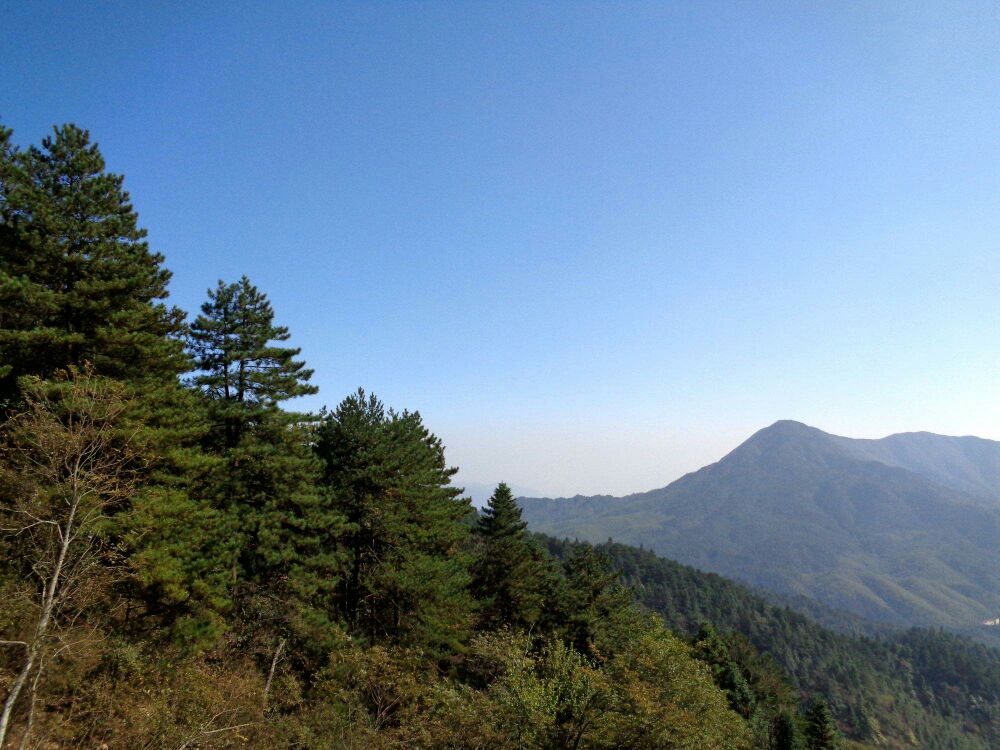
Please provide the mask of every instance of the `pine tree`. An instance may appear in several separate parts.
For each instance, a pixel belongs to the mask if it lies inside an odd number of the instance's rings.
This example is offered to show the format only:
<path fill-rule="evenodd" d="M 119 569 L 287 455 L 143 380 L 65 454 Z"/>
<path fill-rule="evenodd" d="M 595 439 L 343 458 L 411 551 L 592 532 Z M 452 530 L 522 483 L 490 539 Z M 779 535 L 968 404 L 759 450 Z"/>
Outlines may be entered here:
<path fill-rule="evenodd" d="M 286 400 L 316 393 L 318 389 L 308 383 L 313 373 L 295 358 L 302 352 L 297 348 L 275 346 L 271 342 L 284 342 L 290 338 L 288 328 L 274 325 L 274 313 L 268 298 L 244 276 L 238 282 L 229 284 L 219 281 L 216 289 L 208 291 L 208 300 L 202 305 L 201 314 L 191 325 L 189 347 L 197 372 L 190 382 L 206 394 L 213 405 L 213 417 L 221 429 L 222 447 L 233 448 L 240 444 L 244 431 L 279 417 L 278 406 Z M 284 421 L 290 425 L 301 420 L 301 415 L 288 413 Z"/>
<path fill-rule="evenodd" d="M 217 518 L 190 495 L 190 478 L 205 467 L 197 442 L 203 422 L 198 408 L 177 378 L 189 367 L 180 336 L 184 329 L 184 313 L 163 303 L 171 273 L 162 267 L 163 256 L 150 250 L 120 176 L 106 172 L 102 155 L 85 130 L 66 124 L 42 141 L 42 147 L 18 151 L 11 145 L 10 130 L 0 128 L 0 408 L 18 409 L 17 377 L 27 375 L 48 378 L 65 367 L 92 365 L 98 375 L 122 381 L 131 394 L 131 419 L 142 427 L 140 438 L 152 460 L 131 508 L 113 518 L 118 544 L 129 551 L 132 576 L 122 587 L 131 598 L 140 601 L 142 611 L 130 621 L 145 628 L 152 622 L 181 626 L 177 636 L 190 642 L 196 633 L 218 632 L 220 610 L 226 608 L 216 551 L 220 544 Z M 185 530 L 178 536 L 168 529 Z"/>
<path fill-rule="evenodd" d="M 795 717 L 790 712 L 782 712 L 776 718 L 772 726 L 771 741 L 770 750 L 803 750 L 803 740 Z"/>
<path fill-rule="evenodd" d="M 540 558 L 540 552 L 529 537 L 518 505 L 508 485 L 500 483 L 491 497 L 477 524 L 475 532 L 481 543 L 472 566 L 472 591 L 480 603 L 482 625 L 491 629 L 505 624 L 529 627 L 540 620 L 545 597 L 547 567 Z"/>
<path fill-rule="evenodd" d="M 42 141 L 42 146 L 16 152 L 11 146 L 9 130 L 0 135 L 0 302 L 0 398 L 8 403 L 16 398 L 16 377 L 27 374 L 47 377 L 61 368 L 91 362 L 100 375 L 130 382 L 151 381 L 162 383 L 176 377 L 187 366 L 178 336 L 183 328 L 183 312 L 164 305 L 170 273 L 162 267 L 163 256 L 150 250 L 120 176 L 106 172 L 104 159 L 87 132 L 73 125 L 63 125 Z"/>
<path fill-rule="evenodd" d="M 840 745 L 839 739 L 840 735 L 832 714 L 827 703 L 820 699 L 816 699 L 811 704 L 806 714 L 806 724 L 804 734 L 806 750 L 836 750 Z"/>
<path fill-rule="evenodd" d="M 374 395 L 368 396 L 360 389 L 324 418 L 317 436 L 317 451 L 325 465 L 325 481 L 348 524 L 342 542 L 348 556 L 339 609 L 353 630 L 375 638 L 397 639 L 439 653 L 458 646 L 467 633 L 472 605 L 468 590 L 468 572 L 463 550 L 468 534 L 469 503 L 450 482 L 456 470 L 446 465 L 442 442 L 425 428 L 419 413 L 388 411 Z"/>
<path fill-rule="evenodd" d="M 547 616 L 552 619 L 555 629 L 562 631 L 567 641 L 582 654 L 590 655 L 599 651 L 598 643 L 608 631 L 614 629 L 622 615 L 632 613 L 631 594 L 619 584 L 618 573 L 612 567 L 608 557 L 587 544 L 576 545 L 564 565 L 565 579 L 558 596 L 559 602 Z"/>
<path fill-rule="evenodd" d="M 291 597 L 300 605 L 313 605 L 308 615 L 318 619 L 338 578 L 339 564 L 334 540 L 341 520 L 319 487 L 321 465 L 310 447 L 315 422 L 310 416 L 281 409 L 282 402 L 318 391 L 307 382 L 313 372 L 297 359 L 300 349 L 274 345 L 289 339 L 288 329 L 274 324 L 274 312 L 267 298 L 245 276 L 233 284 L 218 283 L 191 327 L 189 347 L 197 370 L 190 383 L 205 395 L 211 428 L 205 439 L 206 450 L 222 458 L 221 464 L 209 481 L 205 491 L 226 515 L 236 543 L 231 565 L 233 578 L 248 592 L 274 597 Z M 288 607 L 268 607 L 264 609 L 288 614 Z"/>
<path fill-rule="evenodd" d="M 715 684 L 726 692 L 731 708 L 745 719 L 749 719 L 754 714 L 756 707 L 756 699 L 750 685 L 739 666 L 730 656 L 729 646 L 711 624 L 705 623 L 700 628 L 693 645 L 694 656 L 711 667 Z"/>

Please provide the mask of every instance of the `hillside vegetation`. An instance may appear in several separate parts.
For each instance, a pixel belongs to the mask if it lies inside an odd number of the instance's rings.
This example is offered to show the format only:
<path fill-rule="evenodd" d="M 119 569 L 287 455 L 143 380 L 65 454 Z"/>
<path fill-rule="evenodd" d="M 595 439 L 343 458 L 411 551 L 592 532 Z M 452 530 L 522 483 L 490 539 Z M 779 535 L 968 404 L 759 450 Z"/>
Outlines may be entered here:
<path fill-rule="evenodd" d="M 733 581 L 658 557 L 651 552 L 609 542 L 598 546 L 642 604 L 663 616 L 666 623 L 678 633 L 695 636 L 705 623 L 712 623 L 728 639 L 736 653 L 758 652 L 771 658 L 781 674 L 801 693 L 828 695 L 835 714 L 850 735 L 874 744 L 896 747 L 947 748 L 996 747 L 1000 740 L 1000 651 L 940 630 L 882 628 L 879 638 L 837 633 L 792 610 L 774 605 Z M 571 554 L 578 544 L 544 538 L 547 548 L 560 557 Z M 748 673 L 767 670 L 751 658 Z"/>
<path fill-rule="evenodd" d="M 527 521 L 535 531 L 598 542 L 608 539 L 646 547 L 671 558 L 784 594 L 803 595 L 868 619 L 901 625 L 942 625 L 970 632 L 1000 611 L 1000 506 L 987 495 L 974 495 L 939 482 L 966 487 L 990 480 L 1000 443 L 921 436 L 895 436 L 884 441 L 850 441 L 795 422 L 784 421 L 759 432 L 720 461 L 688 475 L 662 489 L 621 498 L 521 499 Z M 959 454 L 968 460 L 951 462 Z"/>

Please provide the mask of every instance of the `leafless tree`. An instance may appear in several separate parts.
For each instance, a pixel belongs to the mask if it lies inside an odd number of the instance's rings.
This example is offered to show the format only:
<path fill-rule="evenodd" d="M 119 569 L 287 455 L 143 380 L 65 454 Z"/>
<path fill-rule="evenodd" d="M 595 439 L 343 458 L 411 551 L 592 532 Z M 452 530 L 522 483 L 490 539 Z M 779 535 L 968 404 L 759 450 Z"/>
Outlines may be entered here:
<path fill-rule="evenodd" d="M 34 589 L 27 620 L 12 640 L 0 641 L 0 646 L 18 650 L 21 656 L 0 713 L 0 749 L 12 731 L 18 704 L 27 704 L 20 744 L 24 747 L 34 712 L 35 695 L 44 665 L 56 654 L 73 646 L 63 638 L 63 631 L 76 626 L 97 582 L 106 580 L 106 548 L 100 528 L 110 512 L 125 503 L 135 490 L 135 476 L 141 462 L 134 435 L 125 422 L 129 403 L 121 385 L 95 376 L 90 370 L 68 372 L 59 382 L 25 381 L 25 409 L 4 426 L 0 448 L 0 532 L 8 536 L 8 549 L 15 557 L 11 564 L 21 566 Z"/>

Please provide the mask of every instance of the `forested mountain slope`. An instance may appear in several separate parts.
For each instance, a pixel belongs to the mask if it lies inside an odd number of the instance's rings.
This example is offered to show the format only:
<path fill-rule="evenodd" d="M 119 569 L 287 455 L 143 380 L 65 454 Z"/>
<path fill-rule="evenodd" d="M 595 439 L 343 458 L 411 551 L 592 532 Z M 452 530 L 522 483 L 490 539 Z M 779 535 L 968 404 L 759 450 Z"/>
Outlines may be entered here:
<path fill-rule="evenodd" d="M 661 614 L 672 629 L 692 636 L 704 622 L 713 623 L 723 634 L 741 633 L 755 649 L 772 657 L 796 687 L 805 694 L 826 695 L 843 726 L 859 740 L 889 747 L 954 748 L 994 748 L 1000 744 L 1000 651 L 943 631 L 922 629 L 886 630 L 877 638 L 840 634 L 823 627 L 804 615 L 772 604 L 737 583 L 623 544 L 605 543 L 596 548 L 608 556 L 640 603 Z M 576 544 L 547 537 L 543 541 L 556 556 L 570 555 Z"/>
<path fill-rule="evenodd" d="M 903 625 L 939 625 L 967 629 L 1000 614 L 1000 510 L 985 496 L 961 492 L 911 470 L 871 459 L 874 449 L 868 441 L 848 441 L 796 422 L 784 421 L 760 431 L 720 461 L 684 477 L 665 488 L 623 498 L 521 499 L 526 518 L 535 531 L 599 542 L 608 539 L 646 547 L 680 561 L 781 593 L 804 595 L 869 619 Z M 898 457 L 908 455 L 894 438 L 883 449 Z M 948 462 L 908 460 L 911 465 L 922 464 L 929 473 Z M 981 476 L 989 476 L 986 462 Z"/>
<path fill-rule="evenodd" d="M 841 447 L 859 458 L 878 461 L 887 465 L 900 467 L 922 475 L 944 486 L 1000 503 L 1000 442 L 970 436 L 954 437 L 925 432 L 898 433 L 881 439 L 855 439 L 832 436 Z"/>

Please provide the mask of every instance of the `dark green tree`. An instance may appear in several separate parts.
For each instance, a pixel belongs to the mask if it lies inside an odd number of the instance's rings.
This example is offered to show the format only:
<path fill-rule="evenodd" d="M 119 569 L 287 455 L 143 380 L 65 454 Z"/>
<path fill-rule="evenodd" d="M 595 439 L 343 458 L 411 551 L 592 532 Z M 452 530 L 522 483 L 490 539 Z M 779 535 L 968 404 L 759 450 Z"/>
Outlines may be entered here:
<path fill-rule="evenodd" d="M 756 698 L 750 685 L 739 666 L 731 657 L 729 645 L 717 632 L 711 624 L 703 623 L 693 643 L 694 656 L 711 667 L 715 684 L 726 692 L 732 709 L 745 719 L 749 719 L 754 714 L 756 707 Z"/>
<path fill-rule="evenodd" d="M 92 366 L 98 375 L 122 381 L 134 397 L 130 402 L 149 463 L 148 473 L 129 507 L 116 514 L 112 524 L 120 547 L 128 551 L 131 576 L 122 589 L 141 606 L 128 606 L 129 626 L 143 630 L 153 622 L 181 626 L 178 635 L 190 643 L 198 633 L 217 632 L 225 597 L 215 551 L 220 544 L 217 517 L 191 496 L 191 480 L 205 465 L 196 443 L 204 423 L 198 406 L 177 379 L 190 366 L 183 349 L 184 314 L 164 304 L 170 273 L 162 267 L 163 256 L 150 250 L 120 176 L 106 171 L 103 157 L 84 129 L 64 124 L 37 147 L 18 152 L 11 144 L 9 129 L 0 129 L 0 406 L 12 411 L 18 407 L 17 377 L 27 375 L 49 378 L 64 367 Z"/>
<path fill-rule="evenodd" d="M 480 603 L 481 623 L 485 628 L 495 628 L 503 624 L 528 627 L 538 622 L 543 612 L 548 569 L 539 549 L 529 536 L 518 505 L 508 485 L 499 483 L 477 523 L 475 534 L 479 542 L 472 566 L 472 591 Z"/>
<path fill-rule="evenodd" d="M 312 373 L 298 357 L 301 349 L 274 345 L 289 340 L 290 334 L 286 327 L 275 325 L 273 308 L 265 295 L 244 275 L 237 283 L 227 284 L 220 281 L 215 289 L 208 292 L 208 300 L 202 305 L 201 313 L 191 325 L 189 347 L 197 372 L 190 382 L 210 399 L 217 438 L 224 449 L 239 446 L 245 431 L 256 429 L 261 423 L 275 421 L 280 403 L 293 398 L 316 393 L 318 389 L 309 383 Z M 302 421 L 301 415 L 288 413 L 284 420 L 287 425 Z"/>
<path fill-rule="evenodd" d="M 547 614 L 545 624 L 558 632 L 582 655 L 594 655 L 614 643 L 600 645 L 602 641 L 615 641 L 623 619 L 629 620 L 634 612 L 631 593 L 619 584 L 619 574 L 612 566 L 609 558 L 589 545 L 581 544 L 573 549 L 564 565 L 564 579 L 555 598 L 556 603 Z M 627 622 L 623 630 L 627 635 L 629 628 Z"/>
<path fill-rule="evenodd" d="M 815 699 L 811 704 L 806 713 L 804 735 L 806 750 L 834 750 L 840 746 L 840 734 L 828 705 L 824 700 Z"/>
<path fill-rule="evenodd" d="M 319 485 L 322 468 L 312 449 L 314 418 L 280 408 L 285 401 L 317 391 L 308 381 L 312 374 L 298 358 L 300 349 L 276 345 L 290 338 L 287 328 L 274 325 L 274 312 L 267 298 L 245 276 L 233 284 L 218 283 L 191 327 L 189 346 L 196 370 L 189 382 L 204 395 L 210 427 L 204 439 L 205 450 L 221 459 L 204 484 L 204 494 L 225 516 L 231 535 L 231 576 L 244 620 L 270 620 L 274 628 L 288 630 L 293 615 L 299 632 L 320 630 L 341 570 L 336 545 L 340 517 Z"/>
<path fill-rule="evenodd" d="M 804 746 L 802 736 L 796 718 L 791 712 L 782 711 L 775 719 L 772 725 L 770 749 L 775 750 L 803 750 Z"/>
<path fill-rule="evenodd" d="M 355 631 L 376 639 L 397 639 L 439 653 L 459 646 L 469 630 L 472 609 L 467 563 L 463 551 L 468 537 L 471 506 L 450 483 L 456 470 L 447 466 L 441 440 L 426 429 L 418 412 L 387 410 L 375 396 L 358 390 L 325 416 L 317 435 L 316 451 L 325 464 L 325 481 L 348 524 L 342 542 L 347 554 L 347 571 L 341 586 L 340 613 Z"/>
<path fill-rule="evenodd" d="M 63 125 L 42 141 L 42 146 L 17 152 L 10 144 L 10 131 L 0 133 L 0 377 L 0 399 L 9 402 L 16 397 L 16 377 L 27 374 L 47 377 L 60 368 L 91 362 L 99 374 L 133 383 L 139 381 L 161 384 L 174 378 L 187 367 L 179 337 L 183 329 L 183 312 L 164 305 L 170 273 L 162 267 L 163 257 L 151 251 L 120 176 L 106 171 L 103 157 L 87 132 L 74 125 Z"/>

